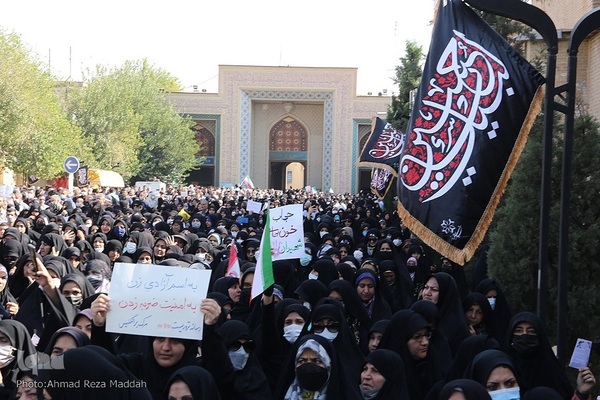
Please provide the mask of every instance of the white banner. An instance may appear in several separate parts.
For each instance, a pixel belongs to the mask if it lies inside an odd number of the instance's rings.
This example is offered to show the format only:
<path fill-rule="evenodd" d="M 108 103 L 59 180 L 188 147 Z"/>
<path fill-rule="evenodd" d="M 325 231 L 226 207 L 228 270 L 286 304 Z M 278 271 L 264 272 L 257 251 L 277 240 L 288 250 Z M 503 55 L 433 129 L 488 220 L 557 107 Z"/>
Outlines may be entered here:
<path fill-rule="evenodd" d="M 303 204 L 294 204 L 275 208 L 269 210 L 270 226 L 270 236 L 272 251 L 272 260 L 292 259 L 304 256 L 304 251 L 303 208 Z"/>
<path fill-rule="evenodd" d="M 202 340 L 204 316 L 200 310 L 200 303 L 207 295 L 211 272 L 210 270 L 200 270 L 176 267 L 141 264 L 116 263 L 113 271 L 109 293 L 111 300 L 111 310 L 107 313 L 106 332 L 123 333 L 138 335 Z"/>

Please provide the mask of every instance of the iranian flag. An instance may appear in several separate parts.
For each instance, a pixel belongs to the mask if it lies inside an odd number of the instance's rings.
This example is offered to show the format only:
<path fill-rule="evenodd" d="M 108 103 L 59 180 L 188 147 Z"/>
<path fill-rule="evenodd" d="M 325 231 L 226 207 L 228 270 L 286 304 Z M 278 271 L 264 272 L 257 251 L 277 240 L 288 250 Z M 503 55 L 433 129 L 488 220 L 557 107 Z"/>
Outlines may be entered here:
<path fill-rule="evenodd" d="M 240 278 L 241 274 L 240 266 L 237 253 L 237 247 L 233 242 L 230 246 L 228 265 L 226 273 L 226 276 Z"/>
<path fill-rule="evenodd" d="M 267 211 L 266 220 L 266 224 L 263 233 L 260 245 L 260 251 L 257 256 L 257 263 L 252 285 L 251 296 L 251 300 L 263 293 L 268 288 L 274 284 L 274 280 L 271 249 L 270 216 L 270 211 Z"/>

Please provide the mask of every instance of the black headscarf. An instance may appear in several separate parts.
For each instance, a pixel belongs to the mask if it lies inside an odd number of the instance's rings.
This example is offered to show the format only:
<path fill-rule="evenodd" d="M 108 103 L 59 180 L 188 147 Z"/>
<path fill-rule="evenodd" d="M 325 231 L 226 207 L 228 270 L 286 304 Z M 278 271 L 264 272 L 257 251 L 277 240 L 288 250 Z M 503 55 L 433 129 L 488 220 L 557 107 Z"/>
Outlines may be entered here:
<path fill-rule="evenodd" d="M 281 374 L 277 390 L 274 399 L 279 400 L 283 400 L 288 390 L 295 380 L 296 376 L 296 356 L 298 349 L 307 342 L 312 340 L 317 343 L 325 350 L 331 361 L 326 393 L 328 399 L 341 399 L 354 400 L 362 398 L 357 391 L 356 378 L 349 380 L 345 371 L 346 366 L 341 363 L 333 346 L 327 339 L 313 334 L 309 334 L 299 338 L 293 345 Z"/>
<path fill-rule="evenodd" d="M 197 356 L 199 343 L 195 340 L 183 339 L 178 339 L 184 344 L 185 349 L 181 359 L 171 367 L 163 367 L 158 364 L 154 355 L 153 342 L 158 337 L 146 337 L 147 342 L 146 346 L 147 350 L 143 353 L 123 353 L 118 355 L 128 369 L 139 379 L 147 383 L 147 387 L 149 391 L 154 399 L 161 399 L 163 393 L 167 383 L 172 374 L 180 368 L 190 365 L 198 365 Z"/>
<path fill-rule="evenodd" d="M 481 322 L 472 328 L 479 334 L 488 334 L 496 337 L 495 332 L 495 327 L 492 321 L 492 310 L 486 297 L 482 294 L 474 291 L 463 298 L 462 303 L 463 312 L 466 314 L 473 305 L 478 305 L 482 312 L 482 318 Z"/>
<path fill-rule="evenodd" d="M 31 260 L 30 254 L 26 254 L 21 256 L 17 262 L 15 273 L 9 277 L 8 284 L 11 292 L 15 298 L 19 299 L 19 298 L 31 283 L 28 277 L 25 276 L 24 268 L 27 263 Z M 36 257 L 39 263 L 43 263 L 42 257 L 36 252 Z"/>
<path fill-rule="evenodd" d="M 466 400 L 491 400 L 491 398 L 485 387 L 479 383 L 469 379 L 457 379 L 447 383 L 441 390 L 439 400 L 447 400 L 456 392 L 461 392 Z"/>
<path fill-rule="evenodd" d="M 246 399 L 256 399 L 271 398 L 271 393 L 266 376 L 259 362 L 257 355 L 254 351 L 250 351 L 248 359 L 243 369 L 235 371 L 235 376 L 233 380 L 234 390 L 238 396 L 242 395 Z M 232 320 L 224 322 L 219 328 L 218 332 L 221 337 L 226 348 L 230 348 L 233 344 L 241 339 L 245 339 L 251 341 L 253 338 L 247 325 L 241 321 L 237 320 Z"/>
<path fill-rule="evenodd" d="M 317 280 L 324 283 L 327 287 L 332 281 L 340 279 L 337 270 L 335 264 L 331 258 L 327 257 L 319 258 L 312 266 L 312 270 L 313 268 L 318 274 Z"/>
<path fill-rule="evenodd" d="M 475 356 L 468 371 L 465 375 L 465 377 L 473 380 L 483 385 L 486 385 L 490 375 L 494 369 L 501 366 L 510 369 L 513 373 L 519 386 L 521 394 L 524 392 L 520 377 L 510 357 L 505 353 L 499 350 L 491 349 L 482 352 Z"/>
<path fill-rule="evenodd" d="M 492 309 L 492 316 L 491 321 L 494 327 L 494 333 L 495 337 L 500 343 L 504 343 L 506 337 L 511 335 L 513 331 L 508 331 L 508 326 L 513 315 L 510 308 L 508 301 L 502 290 L 501 286 L 497 280 L 489 278 L 481 281 L 476 288 L 476 292 L 480 293 L 487 297 L 487 295 L 491 290 L 495 290 L 497 294 L 494 307 Z"/>
<path fill-rule="evenodd" d="M 53 248 L 51 249 L 55 251 L 60 255 L 67 247 L 62 236 L 58 234 L 52 233 L 47 233 L 42 235 L 38 244 L 38 250 L 40 245 L 42 241 Z"/>
<path fill-rule="evenodd" d="M 86 346 L 91 344 L 90 340 L 86 333 L 79 329 L 74 327 L 69 326 L 69 327 L 60 328 L 52 335 L 49 342 L 44 351 L 46 354 L 51 355 L 55 344 L 58 339 L 62 336 L 70 336 L 75 342 L 77 347 L 81 347 Z"/>
<path fill-rule="evenodd" d="M 408 393 L 405 373 L 404 368 L 404 364 L 400 356 L 391 350 L 383 349 L 376 349 L 367 355 L 366 362 L 370 362 L 386 379 L 376 398 L 378 400 L 410 400 Z"/>
<path fill-rule="evenodd" d="M 9 339 L 11 346 L 23 353 L 15 354 L 15 359 L 10 363 L 1 369 L 4 386 L 8 389 L 16 389 L 17 376 L 19 372 L 17 360 L 20 356 L 22 361 L 36 352 L 36 351 L 26 327 L 18 321 L 8 319 L 6 320 L 0 320 L 0 332 Z"/>
<path fill-rule="evenodd" d="M 317 302 L 328 294 L 328 290 L 327 286 L 320 281 L 316 280 L 306 280 L 301 283 L 294 293 L 300 299 L 304 302 L 308 302 L 310 304 L 311 310 L 315 308 Z"/>
<path fill-rule="evenodd" d="M 168 399 L 169 390 L 172 384 L 178 381 L 183 381 L 188 387 L 194 399 L 209 400 L 220 400 L 221 397 L 214 379 L 210 372 L 203 368 L 198 366 L 187 366 L 176 370 L 167 383 L 165 390 L 164 399 Z"/>
<path fill-rule="evenodd" d="M 536 387 L 526 392 L 522 399 L 525 400 L 560 400 L 564 399 L 557 391 L 551 388 L 545 387 Z"/>
<path fill-rule="evenodd" d="M 436 279 L 439 286 L 439 295 L 437 303 L 439 311 L 437 324 L 437 328 L 448 340 L 452 354 L 455 354 L 462 340 L 470 336 L 470 333 L 465 319 L 457 286 L 455 280 L 448 274 L 441 271 L 430 276 Z"/>
<path fill-rule="evenodd" d="M 419 314 L 411 310 L 402 310 L 395 313 L 392 317 L 388 327 L 381 340 L 378 348 L 388 349 L 393 351 L 400 355 L 404 363 L 409 394 L 411 399 L 416 400 L 424 399 L 426 394 L 433 386 L 438 381 L 444 378 L 446 366 L 438 362 L 430 346 L 425 359 L 421 360 L 415 360 L 410 354 L 408 347 L 408 342 L 414 334 L 421 330 L 429 327 L 428 322 Z"/>
<path fill-rule="evenodd" d="M 513 343 L 515 335 L 509 335 L 503 345 L 503 350 L 512 357 L 520 377 L 519 383 L 522 388 L 523 393 L 534 387 L 543 386 L 553 388 L 564 398 L 570 398 L 573 394 L 573 389 L 566 375 L 565 371 L 554 354 L 543 325 L 538 316 L 530 312 L 522 312 L 517 314 L 511 319 L 508 332 L 512 333 L 517 324 L 521 322 L 529 322 L 535 328 L 537 340 L 539 341 L 539 345 L 531 354 L 525 355 L 519 354 L 513 346 Z"/>
<path fill-rule="evenodd" d="M 46 385 L 47 389 L 53 400 L 88 400 L 123 399 L 148 400 L 152 398 L 145 386 L 152 383 L 137 380 L 124 366 L 119 359 L 103 348 L 96 346 L 83 346 L 85 347 L 71 349 L 56 358 L 62 358 L 63 369 L 46 368 L 41 370 L 39 382 L 79 382 L 79 387 L 71 387 L 59 385 Z M 99 383 L 99 388 L 91 389 L 84 385 L 85 381 Z M 132 387 L 127 389 L 120 388 L 113 382 L 131 383 Z M 61 362 L 54 359 L 53 363 Z M 104 383 L 100 387 L 100 382 Z"/>

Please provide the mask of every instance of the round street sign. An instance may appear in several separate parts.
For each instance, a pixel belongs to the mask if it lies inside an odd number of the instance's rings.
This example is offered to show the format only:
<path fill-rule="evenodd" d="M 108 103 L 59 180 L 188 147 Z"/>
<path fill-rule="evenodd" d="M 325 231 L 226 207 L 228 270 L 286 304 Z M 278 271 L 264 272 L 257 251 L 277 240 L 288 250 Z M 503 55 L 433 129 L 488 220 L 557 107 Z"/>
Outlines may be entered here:
<path fill-rule="evenodd" d="M 80 166 L 79 160 L 74 156 L 70 156 L 65 159 L 65 160 L 63 165 L 66 172 L 70 174 L 76 173 Z"/>

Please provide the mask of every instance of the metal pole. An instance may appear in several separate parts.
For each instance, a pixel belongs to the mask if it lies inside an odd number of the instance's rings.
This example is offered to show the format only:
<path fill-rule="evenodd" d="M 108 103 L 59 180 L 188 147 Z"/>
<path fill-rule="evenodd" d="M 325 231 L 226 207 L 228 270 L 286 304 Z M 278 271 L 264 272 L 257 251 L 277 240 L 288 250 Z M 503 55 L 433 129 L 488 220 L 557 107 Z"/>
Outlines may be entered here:
<path fill-rule="evenodd" d="M 551 198 L 551 171 L 552 151 L 553 119 L 555 108 L 554 98 L 555 94 L 555 80 L 556 58 L 558 51 L 558 40 L 557 33 L 554 23 L 544 11 L 520 0 L 506 0 L 501 2 L 494 0 L 465 0 L 471 5 L 483 11 L 519 21 L 535 29 L 542 37 L 547 45 L 548 53 L 546 79 L 546 86 L 544 113 L 544 122 L 542 144 L 543 151 L 542 158 L 540 211 L 538 265 L 538 273 L 537 314 L 545 325 L 547 320 L 548 266 L 549 221 Z"/>
<path fill-rule="evenodd" d="M 572 180 L 571 171 L 575 112 L 577 65 L 577 54 L 580 45 L 589 34 L 600 27 L 600 8 L 596 8 L 585 15 L 577 22 L 571 34 L 568 52 L 568 69 L 567 98 L 564 135 L 561 192 L 561 200 L 559 230 L 558 300 L 557 313 L 557 355 L 562 364 L 566 364 L 567 325 L 568 299 L 568 266 L 570 211 Z"/>

